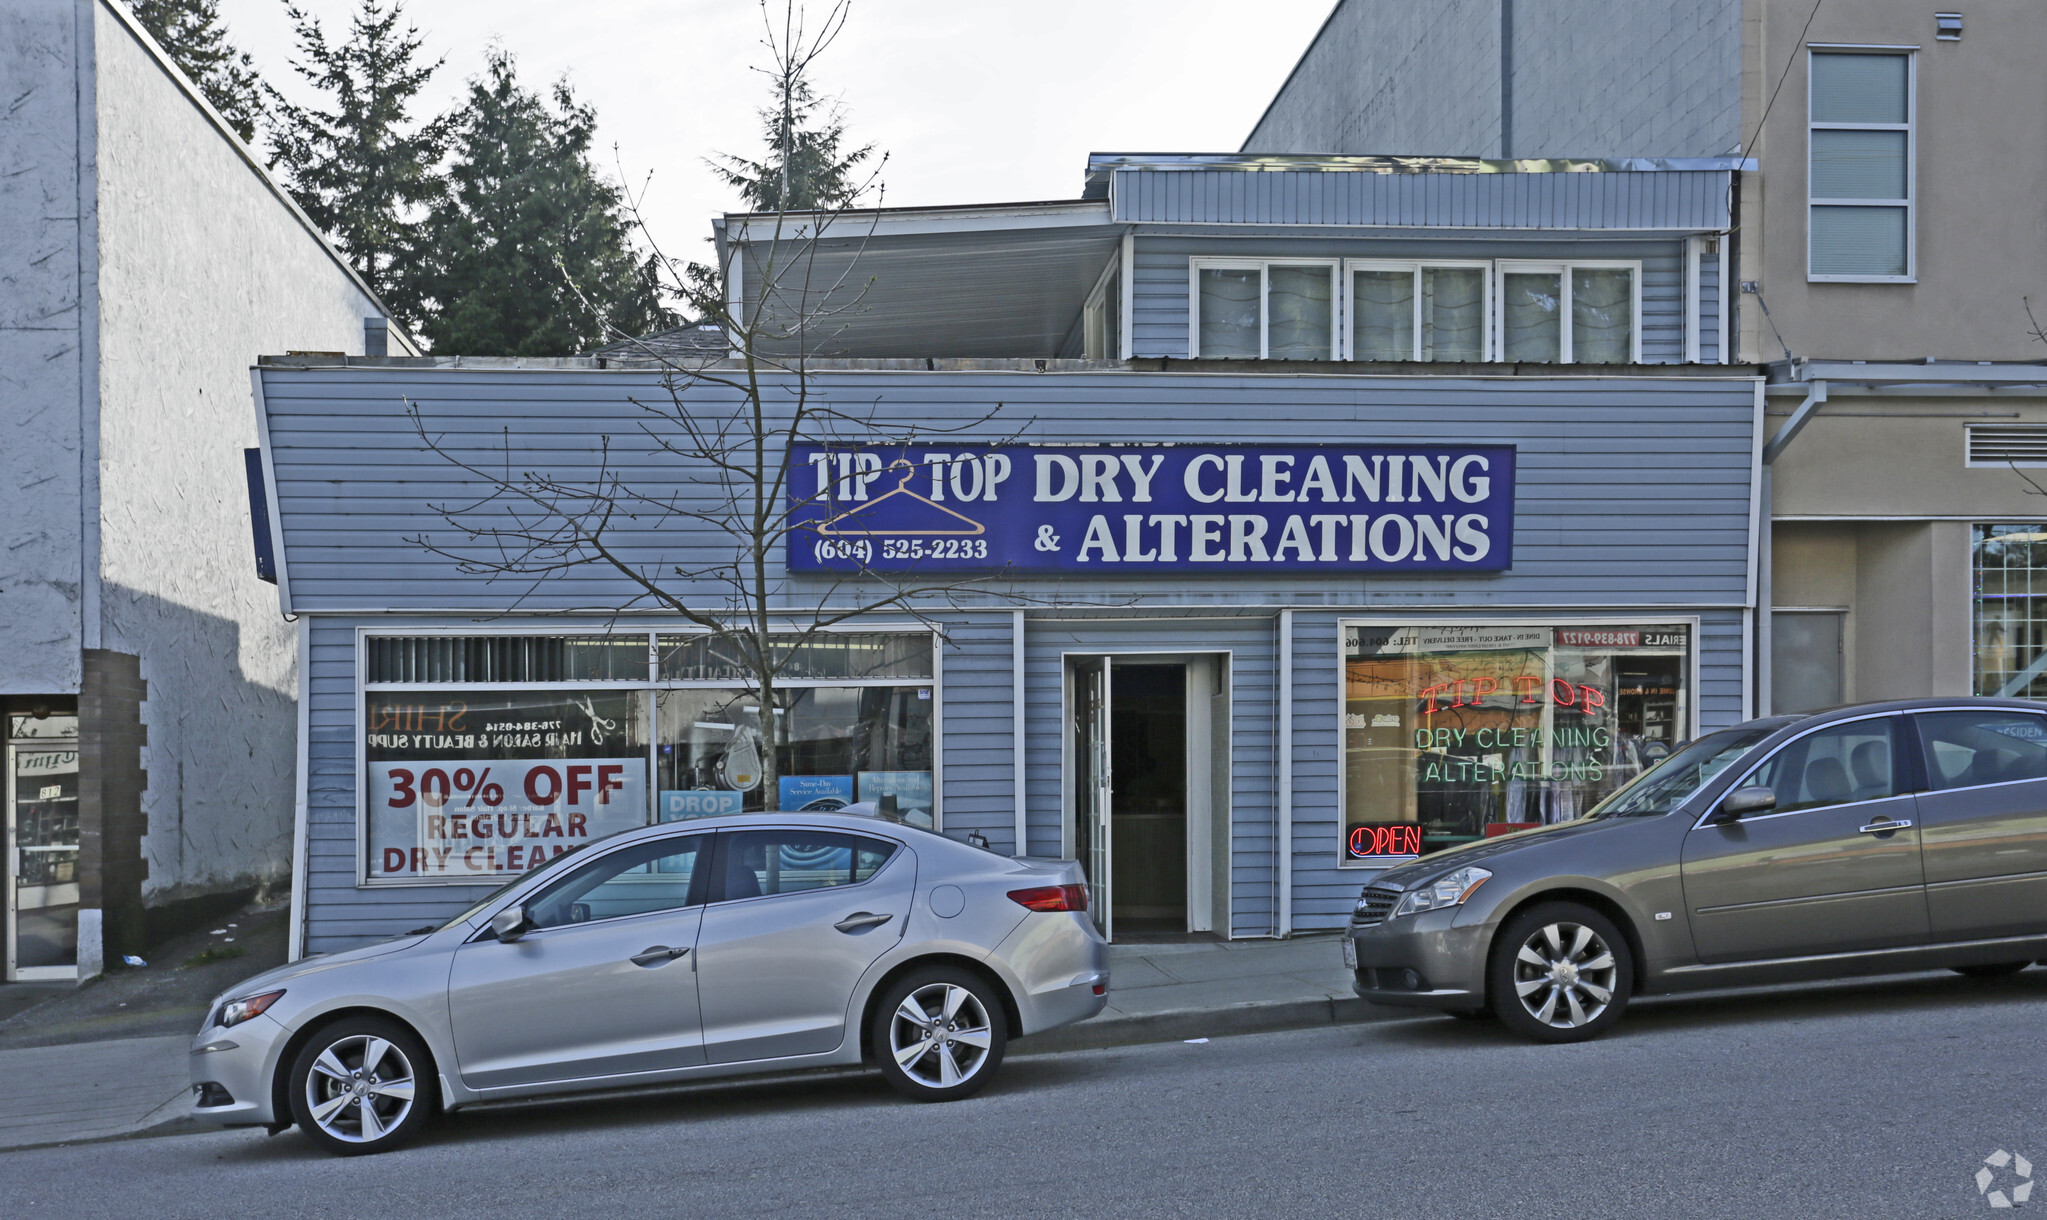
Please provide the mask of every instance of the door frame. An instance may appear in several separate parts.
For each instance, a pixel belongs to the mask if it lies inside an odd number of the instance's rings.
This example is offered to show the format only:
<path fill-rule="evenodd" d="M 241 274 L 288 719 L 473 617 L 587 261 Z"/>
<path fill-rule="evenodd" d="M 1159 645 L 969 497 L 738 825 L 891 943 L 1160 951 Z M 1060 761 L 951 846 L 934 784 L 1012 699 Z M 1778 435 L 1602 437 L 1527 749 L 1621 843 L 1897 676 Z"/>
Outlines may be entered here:
<path fill-rule="evenodd" d="M 5 811 L 0 816 L 0 849 L 4 849 L 5 862 L 0 862 L 0 884 L 4 884 L 4 973 L 0 975 L 6 982 L 75 981 L 79 976 L 76 949 L 71 966 L 19 968 L 18 963 L 17 918 L 18 913 L 16 796 L 17 792 L 17 758 L 22 753 L 80 753 L 77 741 L 66 744 L 37 742 L 25 743 L 8 742 L 4 753 L 5 779 L 4 789 Z M 82 768 L 79 774 L 82 785 Z"/>
<path fill-rule="evenodd" d="M 1212 847 L 1219 817 L 1225 846 L 1232 842 L 1233 805 L 1227 798 L 1234 781 L 1234 738 L 1230 731 L 1231 710 L 1234 706 L 1233 649 L 1114 649 L 1070 648 L 1061 650 L 1060 774 L 1059 778 L 1060 856 L 1074 860 L 1076 810 L 1072 786 L 1076 777 L 1072 728 L 1076 705 L 1074 661 L 1098 660 L 1110 670 L 1117 664 L 1181 664 L 1187 676 L 1186 790 L 1188 794 L 1186 849 L 1188 931 L 1217 931 L 1215 872 L 1220 864 L 1226 880 L 1221 893 L 1220 930 L 1226 938 L 1232 938 L 1233 895 L 1227 882 L 1228 858 L 1216 861 Z M 1196 670 L 1207 670 L 1211 686 L 1220 678 L 1220 694 L 1225 700 L 1220 726 L 1211 703 L 1196 714 L 1195 699 L 1212 700 L 1218 692 L 1195 689 Z M 1211 780 L 1219 728 L 1223 737 L 1221 788 Z M 1105 939 L 1113 940 L 1113 908 L 1103 918 Z M 1204 916 L 1196 917 L 1197 893 L 1205 903 Z M 1105 685 L 1105 695 L 1113 696 L 1113 674 Z M 1197 809 L 1194 794 L 1203 793 L 1207 799 Z M 1196 736 L 1197 720 L 1205 731 Z M 1196 922 L 1205 922 L 1208 927 L 1195 929 Z M 1113 863 L 1113 841 L 1108 858 Z"/>

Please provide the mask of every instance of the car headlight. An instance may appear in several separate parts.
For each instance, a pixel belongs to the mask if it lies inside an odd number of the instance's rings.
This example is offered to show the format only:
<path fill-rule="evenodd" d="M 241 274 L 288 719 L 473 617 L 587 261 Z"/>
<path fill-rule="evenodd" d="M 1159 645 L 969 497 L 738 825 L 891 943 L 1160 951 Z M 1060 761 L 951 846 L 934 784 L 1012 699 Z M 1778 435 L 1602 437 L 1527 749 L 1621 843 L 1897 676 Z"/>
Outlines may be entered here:
<path fill-rule="evenodd" d="M 1430 910 L 1461 905 L 1481 885 L 1493 875 L 1489 870 L 1473 866 L 1468 866 L 1449 873 L 1425 885 L 1404 894 L 1393 913 L 1393 918 Z"/>
<path fill-rule="evenodd" d="M 284 989 L 232 1000 L 222 1005 L 216 1023 L 223 1028 L 234 1026 L 263 1013 L 285 994 Z"/>

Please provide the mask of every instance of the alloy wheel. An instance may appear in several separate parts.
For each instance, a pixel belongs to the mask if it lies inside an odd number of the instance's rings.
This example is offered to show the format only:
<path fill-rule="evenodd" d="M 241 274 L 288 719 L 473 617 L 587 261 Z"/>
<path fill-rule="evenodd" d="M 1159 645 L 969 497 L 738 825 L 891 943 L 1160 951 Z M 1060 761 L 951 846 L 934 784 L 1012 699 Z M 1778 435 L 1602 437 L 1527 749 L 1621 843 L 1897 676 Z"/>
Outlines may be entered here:
<path fill-rule="evenodd" d="M 313 1062 L 305 1083 L 308 1112 L 321 1131 L 339 1141 L 358 1144 L 374 1143 L 402 1124 L 415 1106 L 416 1080 L 413 1066 L 401 1048 L 392 1041 L 369 1034 L 351 1034 L 328 1045 Z"/>
<path fill-rule="evenodd" d="M 1539 926 L 1519 947 L 1514 960 L 1514 988 L 1522 1006 L 1537 1022 L 1556 1030 L 1574 1030 L 1596 1020 L 1612 1003 L 1620 967 L 1611 948 L 1597 931 L 1581 923 L 1558 921 Z"/>
<path fill-rule="evenodd" d="M 992 1042 L 989 1017 L 980 1000 L 967 987 L 940 981 L 915 989 L 899 1004 L 890 1023 L 890 1051 L 897 1065 L 911 1080 L 930 1088 L 950 1088 L 973 1078 L 987 1062 Z"/>

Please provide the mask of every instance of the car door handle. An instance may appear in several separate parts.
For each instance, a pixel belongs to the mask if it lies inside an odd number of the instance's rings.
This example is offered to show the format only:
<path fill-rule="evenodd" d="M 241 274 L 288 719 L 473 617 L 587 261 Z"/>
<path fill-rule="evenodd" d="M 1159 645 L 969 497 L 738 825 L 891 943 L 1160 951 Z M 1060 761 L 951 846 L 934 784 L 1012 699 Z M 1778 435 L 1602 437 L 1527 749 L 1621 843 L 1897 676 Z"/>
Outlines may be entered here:
<path fill-rule="evenodd" d="M 884 924 L 894 917 L 890 914 L 880 914 L 865 912 L 856 912 L 833 925 L 838 930 L 848 934 L 867 928 Z"/>
<path fill-rule="evenodd" d="M 1914 824 L 1909 820 L 1874 822 L 1859 828 L 1859 833 L 1868 834 L 1882 834 L 1910 827 Z"/>
<path fill-rule="evenodd" d="M 657 945 L 632 956 L 629 960 L 636 965 L 644 967 L 652 967 L 683 956 L 690 952 L 689 947 L 670 947 Z"/>

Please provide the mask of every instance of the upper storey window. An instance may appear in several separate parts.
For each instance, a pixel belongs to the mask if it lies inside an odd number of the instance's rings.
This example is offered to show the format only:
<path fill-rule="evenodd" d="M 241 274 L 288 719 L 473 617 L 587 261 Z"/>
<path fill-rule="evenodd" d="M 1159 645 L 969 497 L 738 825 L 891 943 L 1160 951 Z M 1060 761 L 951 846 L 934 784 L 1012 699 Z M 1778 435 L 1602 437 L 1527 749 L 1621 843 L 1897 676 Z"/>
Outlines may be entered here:
<path fill-rule="evenodd" d="M 1324 262 L 1194 259 L 1192 265 L 1192 357 L 1210 359 L 1253 359 L 1620 364 L 1640 362 L 1641 265 L 1631 261 L 1420 261 L 1354 260 Z"/>
<path fill-rule="evenodd" d="M 1270 261 L 1199 258 L 1192 263 L 1194 325 L 1190 355 L 1199 358 L 1239 358 L 1289 360 L 1327 360 L 1337 357 L 1337 262 L 1333 261 Z"/>
<path fill-rule="evenodd" d="M 1911 282 L 1913 275 L 1913 59 L 1909 53 L 1856 50 L 1815 50 L 1810 53 L 1809 206 L 1808 279 L 1816 281 Z"/>
<path fill-rule="evenodd" d="M 1588 364 L 1632 363 L 1638 359 L 1639 269 L 1635 264 L 1506 262 L 1498 263 L 1500 310 L 1499 343 L 1500 359 L 1517 362 L 1554 362 Z"/>
<path fill-rule="evenodd" d="M 1430 264 L 1352 261 L 1350 265 L 1350 359 L 1373 361 L 1444 361 L 1475 362 L 1487 359 L 1488 319 L 1490 315 L 1490 263 Z"/>

